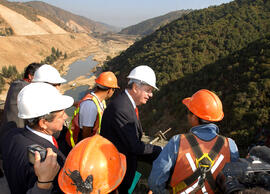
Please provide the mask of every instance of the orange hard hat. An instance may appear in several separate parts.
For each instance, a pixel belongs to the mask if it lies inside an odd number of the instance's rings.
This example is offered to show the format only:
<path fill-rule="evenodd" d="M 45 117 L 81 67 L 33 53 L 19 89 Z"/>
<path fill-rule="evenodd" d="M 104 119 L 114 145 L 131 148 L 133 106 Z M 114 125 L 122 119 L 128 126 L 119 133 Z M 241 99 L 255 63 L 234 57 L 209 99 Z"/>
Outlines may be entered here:
<path fill-rule="evenodd" d="M 186 98 L 182 101 L 193 114 L 202 119 L 209 121 L 219 121 L 223 119 L 224 115 L 222 105 L 222 103 L 217 95 L 210 91 L 205 89 L 201 89 L 191 96 L 193 97 Z"/>
<path fill-rule="evenodd" d="M 94 81 L 98 84 L 102 86 L 104 86 L 110 88 L 119 88 L 117 81 L 117 79 L 114 73 L 109 71 L 101 73 L 97 79 Z"/>
<path fill-rule="evenodd" d="M 79 142 L 71 151 L 66 159 L 64 166 L 61 170 L 58 177 L 58 182 L 61 189 L 64 193 L 69 194 L 77 193 L 104 194 L 109 193 L 117 188 L 122 181 L 124 177 L 126 170 L 126 159 L 124 155 L 118 152 L 117 148 L 108 140 L 98 134 L 91 137 L 89 137 Z"/>

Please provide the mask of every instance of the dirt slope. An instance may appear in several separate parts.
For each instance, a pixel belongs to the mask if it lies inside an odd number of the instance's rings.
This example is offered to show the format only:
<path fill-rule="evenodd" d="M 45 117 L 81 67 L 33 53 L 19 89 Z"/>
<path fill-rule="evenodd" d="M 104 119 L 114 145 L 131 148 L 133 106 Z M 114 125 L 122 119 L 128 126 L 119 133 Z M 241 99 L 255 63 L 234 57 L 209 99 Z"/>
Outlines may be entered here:
<path fill-rule="evenodd" d="M 37 24 L 48 32 L 54 34 L 63 34 L 67 33 L 67 32 L 57 25 L 51 21 L 46 18 L 41 16 L 36 16 L 41 20 L 40 22 L 36 22 L 36 24 Z"/>
<path fill-rule="evenodd" d="M 3 19 L 11 26 L 13 30 L 16 35 L 35 35 L 50 34 L 45 30 L 40 27 L 40 26 L 33 22 L 27 19 L 23 16 L 12 10 L 0 4 L 0 14 Z"/>
<path fill-rule="evenodd" d="M 0 69 L 4 66 L 11 65 L 15 65 L 21 73 L 29 63 L 35 62 L 39 62 L 51 54 L 51 47 L 57 48 L 64 53 L 66 52 L 68 57 L 64 60 L 59 61 L 55 62 L 61 66 L 61 73 L 64 73 L 68 68 L 71 63 L 79 59 L 89 57 L 87 56 L 93 55 L 95 60 L 99 62 L 101 66 L 108 56 L 113 57 L 117 55 L 122 51 L 128 48 L 133 43 L 135 39 L 134 37 L 128 38 L 117 35 L 113 36 L 110 40 L 103 41 L 99 39 L 91 37 L 84 33 L 78 34 L 68 34 L 49 35 L 23 36 L 18 36 L 0 37 Z M 4 100 L 6 95 L 7 90 L 0 94 L 0 99 Z M 76 84 L 84 83 L 88 83 L 88 80 L 82 79 Z M 8 89 L 8 84 L 6 88 Z"/>

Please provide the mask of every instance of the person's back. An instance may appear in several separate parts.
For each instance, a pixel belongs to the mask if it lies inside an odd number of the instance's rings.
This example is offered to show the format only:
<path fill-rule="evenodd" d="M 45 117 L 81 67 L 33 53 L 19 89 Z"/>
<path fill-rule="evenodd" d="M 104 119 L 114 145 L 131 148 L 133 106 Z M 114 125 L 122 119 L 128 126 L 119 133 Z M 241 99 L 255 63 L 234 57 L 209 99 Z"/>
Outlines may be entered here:
<path fill-rule="evenodd" d="M 12 82 L 8 91 L 5 103 L 3 115 L 3 123 L 2 128 L 10 122 L 12 122 L 11 124 L 15 126 L 13 127 L 23 128 L 24 126 L 24 121 L 16 116 L 18 115 L 17 100 L 17 96 L 21 89 L 27 85 L 29 83 L 23 80 L 17 80 L 13 82 Z M 4 130 L 1 130 L 0 135 L 1 133 Z"/>
<path fill-rule="evenodd" d="M 24 74 L 24 79 L 20 80 L 16 80 L 12 82 L 8 91 L 6 99 L 4 108 L 2 124 L 0 130 L 0 138 L 8 129 L 15 128 L 23 128 L 24 126 L 24 121 L 18 117 L 17 98 L 18 93 L 27 85 L 32 81 L 35 71 L 42 65 L 38 63 L 30 63 L 26 68 Z"/>
<path fill-rule="evenodd" d="M 168 144 L 164 148 L 157 159 L 154 161 L 151 173 L 148 180 L 150 188 L 155 193 L 162 193 L 166 192 L 166 186 L 169 186 L 173 193 L 179 193 L 184 192 L 188 193 L 192 192 L 199 193 L 201 192 L 214 193 L 216 189 L 215 180 L 218 174 L 227 162 L 233 161 L 237 161 L 239 157 L 237 146 L 233 140 L 219 135 L 219 127 L 212 122 L 217 122 L 223 119 L 224 115 L 221 102 L 217 95 L 208 90 L 202 89 L 195 93 L 189 98 L 185 98 L 182 102 L 187 108 L 187 118 L 188 122 L 192 127 L 190 133 L 177 135 L 171 138 Z"/>

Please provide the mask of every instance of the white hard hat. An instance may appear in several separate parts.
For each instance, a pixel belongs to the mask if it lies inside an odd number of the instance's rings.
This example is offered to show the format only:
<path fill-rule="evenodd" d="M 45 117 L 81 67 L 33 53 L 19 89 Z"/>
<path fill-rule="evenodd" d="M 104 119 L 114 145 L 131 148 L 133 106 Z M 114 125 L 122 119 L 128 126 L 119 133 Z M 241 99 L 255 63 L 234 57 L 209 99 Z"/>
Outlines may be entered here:
<path fill-rule="evenodd" d="M 154 72 L 151 67 L 144 65 L 142 65 L 135 68 L 131 71 L 127 77 L 127 78 L 132 79 L 138 80 L 147 84 L 158 90 L 158 88 L 156 86 L 156 77 Z"/>
<path fill-rule="evenodd" d="M 60 76 L 60 75 L 57 69 L 50 65 L 45 64 L 36 70 L 36 71 L 34 75 L 33 82 L 44 82 L 54 84 L 58 84 L 66 82 L 66 80 Z"/>
<path fill-rule="evenodd" d="M 73 98 L 69 96 L 63 95 L 54 87 L 52 85 L 45 83 L 31 83 L 23 88 L 19 93 L 17 99 L 18 113 L 18 117 L 24 119 L 29 119 L 34 118 L 48 114 L 54 111 L 56 111 L 63 110 L 72 106 L 74 102 Z"/>

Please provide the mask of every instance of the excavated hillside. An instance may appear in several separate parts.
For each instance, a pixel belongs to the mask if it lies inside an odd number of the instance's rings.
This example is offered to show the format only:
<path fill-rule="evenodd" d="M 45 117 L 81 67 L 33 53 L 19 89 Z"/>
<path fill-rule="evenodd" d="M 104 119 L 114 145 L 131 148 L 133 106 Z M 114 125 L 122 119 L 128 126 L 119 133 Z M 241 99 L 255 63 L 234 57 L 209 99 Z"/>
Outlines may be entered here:
<path fill-rule="evenodd" d="M 0 69 L 5 66 L 15 65 L 18 71 L 22 72 L 29 63 L 42 61 L 51 54 L 51 50 L 53 47 L 68 56 L 55 62 L 61 73 L 65 72 L 70 64 L 78 59 L 85 58 L 91 55 L 101 64 L 109 57 L 113 57 L 117 55 L 122 51 L 128 48 L 134 42 L 136 37 L 122 35 L 106 34 L 94 37 L 90 34 L 84 33 L 71 33 L 44 16 L 39 15 L 35 15 L 36 20 L 30 19 L 26 14 L 22 14 L 4 5 L 0 3 Z M 7 83 L 5 89 L 0 95 L 0 100 L 4 100 L 9 86 Z M 88 83 L 90 81 L 86 79 L 80 79 L 80 82 L 75 81 L 78 85 Z M 80 29 L 80 25 L 73 21 L 73 25 Z"/>

